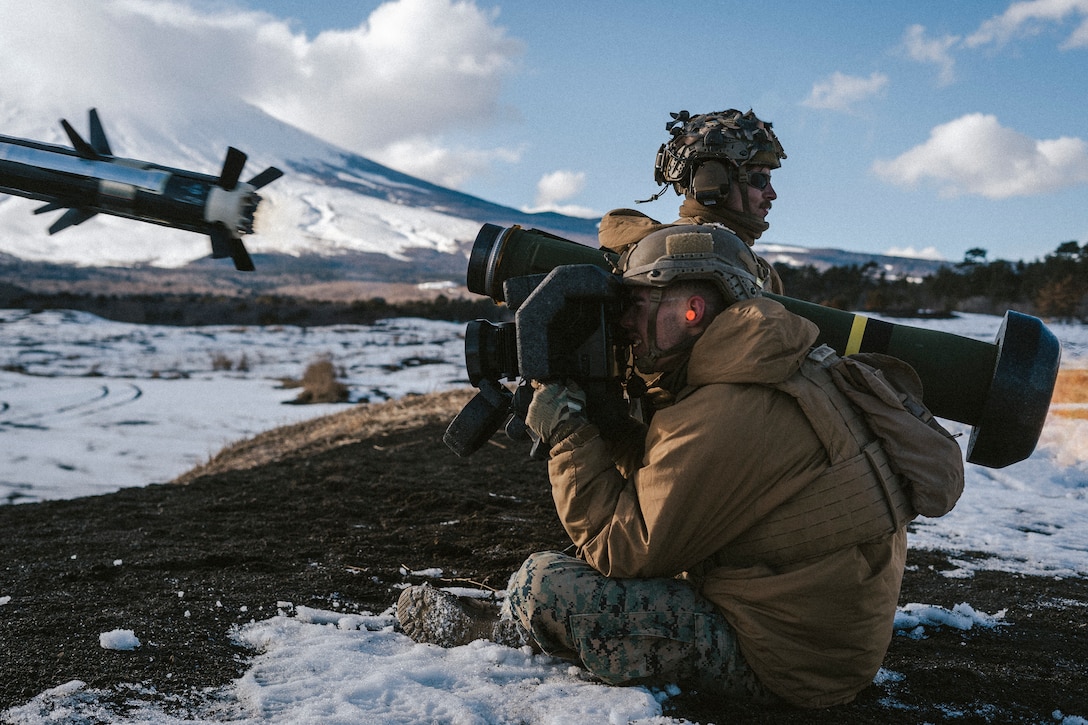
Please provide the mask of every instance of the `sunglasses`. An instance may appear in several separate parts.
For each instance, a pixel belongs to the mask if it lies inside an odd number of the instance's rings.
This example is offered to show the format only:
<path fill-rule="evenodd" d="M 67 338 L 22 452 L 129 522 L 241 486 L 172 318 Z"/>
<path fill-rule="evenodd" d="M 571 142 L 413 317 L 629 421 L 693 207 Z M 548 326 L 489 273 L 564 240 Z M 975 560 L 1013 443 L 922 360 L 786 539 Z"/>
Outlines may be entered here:
<path fill-rule="evenodd" d="M 759 190 L 763 190 L 770 184 L 771 180 L 770 174 L 759 172 L 749 172 L 747 175 L 747 184 Z"/>

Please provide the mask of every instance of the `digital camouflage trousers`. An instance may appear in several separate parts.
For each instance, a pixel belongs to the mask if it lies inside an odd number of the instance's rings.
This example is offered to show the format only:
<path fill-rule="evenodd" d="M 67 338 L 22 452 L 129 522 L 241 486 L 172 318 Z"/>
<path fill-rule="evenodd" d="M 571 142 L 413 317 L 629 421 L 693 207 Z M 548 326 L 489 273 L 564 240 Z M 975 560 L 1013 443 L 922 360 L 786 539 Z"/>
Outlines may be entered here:
<path fill-rule="evenodd" d="M 545 653 L 577 662 L 609 684 L 681 684 L 734 697 L 772 700 L 741 656 L 734 631 L 716 607 L 682 579 L 621 579 L 605 577 L 584 561 L 558 552 L 542 552 L 531 555 L 512 577 L 508 587 L 504 614 L 518 620 Z"/>

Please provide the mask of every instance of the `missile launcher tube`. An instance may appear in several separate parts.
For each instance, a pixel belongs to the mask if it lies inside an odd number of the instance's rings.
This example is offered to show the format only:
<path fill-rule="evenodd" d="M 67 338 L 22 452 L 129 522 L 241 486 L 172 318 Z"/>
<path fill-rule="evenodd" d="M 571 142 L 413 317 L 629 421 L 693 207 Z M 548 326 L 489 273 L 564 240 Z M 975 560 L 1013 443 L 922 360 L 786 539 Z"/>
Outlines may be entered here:
<path fill-rule="evenodd" d="M 967 461 L 997 469 L 1025 459 L 1033 452 L 1047 414 L 1060 362 L 1060 345 L 1051 331 L 1039 319 L 1013 311 L 1007 312 L 994 344 L 958 335 L 879 320 L 783 296 L 765 293 L 794 313 L 813 321 L 821 331 L 817 342 L 826 343 L 842 355 L 864 352 L 884 353 L 903 360 L 915 368 L 924 386 L 924 401 L 934 415 L 973 426 L 967 450 Z M 545 273 L 562 264 L 593 264 L 612 272 L 615 255 L 538 230 L 484 224 L 470 253 L 467 285 L 470 291 L 504 302 L 503 283 L 509 278 Z"/>

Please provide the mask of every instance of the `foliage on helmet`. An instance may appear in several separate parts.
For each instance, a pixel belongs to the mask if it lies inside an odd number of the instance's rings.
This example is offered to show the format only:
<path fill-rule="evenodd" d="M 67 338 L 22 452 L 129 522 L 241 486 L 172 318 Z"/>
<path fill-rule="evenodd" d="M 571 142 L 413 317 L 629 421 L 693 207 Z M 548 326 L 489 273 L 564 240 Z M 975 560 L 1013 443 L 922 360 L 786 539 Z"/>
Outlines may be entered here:
<path fill-rule="evenodd" d="M 686 110 L 670 114 L 672 119 L 665 126 L 673 138 L 659 148 L 655 164 L 655 180 L 662 185 L 672 184 L 677 194 L 684 194 L 691 186 L 692 174 L 701 163 L 712 160 L 722 161 L 726 168 L 739 169 L 744 166 L 764 166 L 777 169 L 786 155 L 772 128 L 772 124 L 761 120 L 750 110 L 744 114 L 735 109 L 691 116 Z"/>
<path fill-rule="evenodd" d="M 704 280 L 717 284 L 728 304 L 741 300 L 754 298 L 761 295 L 760 264 L 751 249 L 738 237 L 722 227 L 710 225 L 679 225 L 661 229 L 650 234 L 624 251 L 617 262 L 624 284 L 637 286 L 662 287 L 681 281 Z"/>

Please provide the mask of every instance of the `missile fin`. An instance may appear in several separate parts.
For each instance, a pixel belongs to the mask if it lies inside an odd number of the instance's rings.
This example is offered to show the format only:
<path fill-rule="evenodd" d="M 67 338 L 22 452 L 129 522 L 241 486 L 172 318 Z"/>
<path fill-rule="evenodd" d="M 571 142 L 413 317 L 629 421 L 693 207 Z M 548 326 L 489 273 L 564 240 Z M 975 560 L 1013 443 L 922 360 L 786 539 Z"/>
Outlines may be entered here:
<path fill-rule="evenodd" d="M 229 241 L 230 255 L 234 262 L 236 269 L 240 271 L 255 271 L 255 266 L 251 258 L 240 239 L 231 236 Z"/>
<path fill-rule="evenodd" d="M 212 249 L 212 259 L 230 257 L 239 271 L 252 271 L 256 268 L 251 258 L 240 239 L 231 235 L 227 228 L 221 224 L 217 224 L 210 234 Z"/>
<path fill-rule="evenodd" d="M 77 208 L 70 208 L 55 222 L 49 228 L 49 233 L 54 234 L 71 226 L 79 225 L 97 214 L 97 211 Z"/>
<path fill-rule="evenodd" d="M 35 215 L 57 211 L 61 209 L 67 209 L 71 208 L 71 205 L 67 205 L 57 201 L 52 201 L 32 211 Z"/>
<path fill-rule="evenodd" d="M 233 147 L 229 147 L 219 179 L 218 185 L 225 190 L 232 191 L 237 185 L 247 159 L 247 157 L 245 153 Z"/>
<path fill-rule="evenodd" d="M 210 234 L 212 249 L 212 258 L 216 259 L 230 257 L 239 271 L 255 271 L 255 265 L 240 239 L 231 235 L 227 228 L 221 224 L 217 224 Z"/>
<path fill-rule="evenodd" d="M 84 158 L 94 160 L 98 160 L 102 157 L 96 150 L 81 137 L 78 133 L 66 120 L 62 119 L 61 123 L 77 153 Z"/>
<path fill-rule="evenodd" d="M 230 241 L 232 238 L 225 226 L 218 224 L 213 227 L 209 235 L 210 236 L 212 253 L 211 255 L 213 259 L 219 259 L 226 258 L 231 256 Z"/>
<path fill-rule="evenodd" d="M 276 180 L 283 176 L 284 172 L 275 167 L 269 167 L 264 170 L 250 179 L 248 183 L 256 189 L 259 189 Z"/>
<path fill-rule="evenodd" d="M 90 144 L 93 149 L 103 156 L 114 156 L 109 144 L 96 109 L 92 108 L 89 112 L 90 126 Z"/>

